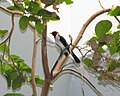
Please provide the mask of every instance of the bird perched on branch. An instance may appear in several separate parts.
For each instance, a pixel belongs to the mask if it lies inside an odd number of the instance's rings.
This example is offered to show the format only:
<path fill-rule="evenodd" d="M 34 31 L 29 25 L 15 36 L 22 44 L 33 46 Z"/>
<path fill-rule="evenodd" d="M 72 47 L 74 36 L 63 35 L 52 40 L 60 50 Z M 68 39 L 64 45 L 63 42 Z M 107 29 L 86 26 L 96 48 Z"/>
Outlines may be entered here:
<path fill-rule="evenodd" d="M 70 49 L 68 44 L 64 38 L 65 37 L 60 36 L 60 35 L 57 31 L 53 31 L 51 34 L 54 36 L 55 42 L 60 48 L 63 53 L 64 53 L 67 57 L 68 53 L 72 53 L 71 54 L 74 59 L 76 63 L 80 63 L 80 62 L 79 58 L 75 55 L 73 51 L 71 50 Z"/>

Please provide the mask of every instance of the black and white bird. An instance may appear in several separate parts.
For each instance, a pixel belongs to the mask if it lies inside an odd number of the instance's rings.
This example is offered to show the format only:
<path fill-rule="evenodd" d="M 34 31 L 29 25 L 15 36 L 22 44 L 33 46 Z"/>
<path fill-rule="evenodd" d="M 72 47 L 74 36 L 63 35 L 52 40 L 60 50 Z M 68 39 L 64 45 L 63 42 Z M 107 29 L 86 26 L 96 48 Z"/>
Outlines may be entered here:
<path fill-rule="evenodd" d="M 64 53 L 66 56 L 68 53 L 71 53 L 72 57 L 73 57 L 76 63 L 80 63 L 80 61 L 79 58 L 74 53 L 72 50 L 70 51 L 70 49 L 68 44 L 64 38 L 64 37 L 60 36 L 60 34 L 57 31 L 53 31 L 51 34 L 54 36 L 55 42 L 60 48 L 62 52 Z M 67 54 L 66 54 L 67 53 Z"/>

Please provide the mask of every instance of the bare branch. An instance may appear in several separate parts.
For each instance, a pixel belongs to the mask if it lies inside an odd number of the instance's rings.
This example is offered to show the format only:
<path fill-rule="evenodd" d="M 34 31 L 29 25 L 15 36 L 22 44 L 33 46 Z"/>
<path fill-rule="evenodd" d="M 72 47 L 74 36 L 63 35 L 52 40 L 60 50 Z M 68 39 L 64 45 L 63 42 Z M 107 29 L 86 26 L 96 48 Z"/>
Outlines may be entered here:
<path fill-rule="evenodd" d="M 120 21 L 118 17 L 116 16 L 114 16 L 115 18 L 118 22 L 120 25 Z"/>
<path fill-rule="evenodd" d="M 8 13 L 18 15 L 23 15 L 23 12 L 17 11 L 12 11 L 2 6 L 0 6 L 0 10 L 1 9 Z"/>
<path fill-rule="evenodd" d="M 37 50 L 37 42 L 36 44 L 38 34 L 36 33 L 38 33 L 35 29 L 34 34 L 34 44 L 33 51 L 32 64 L 32 74 L 31 72 L 32 78 L 32 87 L 34 96 L 37 96 L 36 84 L 35 79 L 35 66 L 36 62 Z"/>
<path fill-rule="evenodd" d="M 102 9 L 105 9 L 101 3 L 101 0 L 98 0 L 99 4 Z"/>
<path fill-rule="evenodd" d="M 48 63 L 48 59 L 47 55 L 48 57 L 47 52 L 47 43 L 46 45 L 47 41 L 47 27 L 46 23 L 44 23 L 45 27 L 46 27 L 44 31 L 42 33 L 42 60 L 44 72 L 45 74 L 45 78 L 47 78 L 47 80 L 50 74 Z"/>
<path fill-rule="evenodd" d="M 14 27 L 14 14 L 12 14 L 12 26 L 9 37 L 8 48 L 8 56 L 10 56 L 10 46 L 11 38 L 13 33 Z"/>
<path fill-rule="evenodd" d="M 42 48 L 42 63 L 45 77 L 44 83 L 42 89 L 41 96 L 47 96 L 49 91 L 49 88 L 51 80 L 51 76 L 49 67 L 48 63 L 48 59 L 47 55 L 48 57 L 47 52 L 47 26 L 46 22 L 44 22 L 45 28 L 42 33 L 42 44 L 41 42 L 42 46 L 41 44 Z"/>
<path fill-rule="evenodd" d="M 86 84 L 90 87 L 91 87 L 92 90 L 99 96 L 104 96 L 100 93 L 102 92 L 99 92 L 97 88 L 84 76 L 79 72 L 75 70 L 68 68 L 66 69 L 64 69 L 60 72 L 69 72 L 75 75 L 80 77 L 80 78 L 84 80 L 85 83 L 86 81 Z"/>

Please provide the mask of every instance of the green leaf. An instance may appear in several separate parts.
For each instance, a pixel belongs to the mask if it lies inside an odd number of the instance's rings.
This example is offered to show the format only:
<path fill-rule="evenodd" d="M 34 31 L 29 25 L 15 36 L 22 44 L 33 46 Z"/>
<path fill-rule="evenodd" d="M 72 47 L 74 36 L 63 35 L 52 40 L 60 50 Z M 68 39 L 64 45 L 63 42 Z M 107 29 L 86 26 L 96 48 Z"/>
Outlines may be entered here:
<path fill-rule="evenodd" d="M 47 10 L 43 9 L 41 9 L 38 13 L 39 16 L 42 16 L 42 19 L 47 22 L 49 22 L 50 20 L 57 21 L 55 20 L 60 20 L 60 18 L 55 12 L 51 12 Z"/>
<path fill-rule="evenodd" d="M 25 65 L 21 67 L 22 71 L 24 71 L 28 73 L 31 73 L 31 68 L 29 66 Z"/>
<path fill-rule="evenodd" d="M 95 32 L 98 38 L 105 36 L 107 32 L 109 32 L 112 26 L 112 25 L 111 21 L 107 20 L 103 20 L 98 23 L 97 24 L 95 27 Z"/>
<path fill-rule="evenodd" d="M 1 43 L 3 44 L 0 44 L 0 51 L 2 52 L 6 52 L 4 53 L 8 54 L 8 47 L 5 43 Z"/>
<path fill-rule="evenodd" d="M 117 29 L 120 29 L 120 23 L 117 27 Z"/>
<path fill-rule="evenodd" d="M 31 1 L 28 8 L 25 10 L 34 15 L 37 15 L 40 9 L 42 9 L 40 5 L 38 3 Z"/>
<path fill-rule="evenodd" d="M 99 75 L 98 80 L 101 81 L 102 79 L 101 75 L 100 77 Z"/>
<path fill-rule="evenodd" d="M 98 50 L 100 53 L 104 53 L 106 51 L 100 46 L 99 45 Z"/>
<path fill-rule="evenodd" d="M 83 61 L 86 65 L 90 67 L 91 66 L 93 65 L 93 61 L 91 59 L 87 58 L 83 59 Z"/>
<path fill-rule="evenodd" d="M 7 9 L 12 10 L 19 10 L 14 6 L 11 6 L 7 7 Z"/>
<path fill-rule="evenodd" d="M 12 83 L 12 89 L 15 90 L 19 88 L 21 88 L 22 84 L 26 81 L 25 80 L 23 76 L 18 76 Z"/>
<path fill-rule="evenodd" d="M 110 10 L 108 14 L 111 16 L 120 16 L 120 6 L 115 6 L 117 7 L 114 7 Z"/>
<path fill-rule="evenodd" d="M 18 76 L 17 71 L 14 71 L 13 69 L 5 72 L 9 75 L 10 79 L 14 81 L 17 77 Z"/>
<path fill-rule="evenodd" d="M 8 34 L 8 30 L 0 30 L 0 38 L 3 38 L 6 34 L 7 32 Z"/>
<path fill-rule="evenodd" d="M 8 93 L 4 95 L 2 96 L 25 96 L 23 94 L 19 93 Z"/>
<path fill-rule="evenodd" d="M 45 28 L 46 27 L 42 24 L 40 24 L 42 23 L 38 20 L 35 25 L 35 28 L 38 32 L 39 33 L 41 34 Z"/>
<path fill-rule="evenodd" d="M 30 4 L 30 0 L 24 0 L 24 2 L 25 6 L 29 6 Z"/>
<path fill-rule="evenodd" d="M 65 2 L 68 6 L 68 4 L 72 4 L 74 2 L 71 0 L 62 0 L 62 2 Z"/>
<path fill-rule="evenodd" d="M 30 15 L 29 18 L 30 21 L 34 21 L 35 22 L 39 19 L 35 17 L 36 16 Z"/>
<path fill-rule="evenodd" d="M 7 74 L 4 75 L 4 76 L 7 82 L 7 86 L 8 88 L 11 87 L 11 80 L 9 75 Z"/>
<path fill-rule="evenodd" d="M 113 61 L 112 63 L 110 63 L 106 66 L 108 66 L 108 71 L 111 72 L 115 70 L 117 67 L 115 62 L 115 65 Z"/>
<path fill-rule="evenodd" d="M 95 37 L 93 37 L 87 42 L 92 42 L 97 40 L 99 38 Z"/>
<path fill-rule="evenodd" d="M 41 86 L 43 86 L 44 80 L 40 79 L 41 78 L 37 75 L 35 75 L 35 79 L 36 83 L 37 84 Z"/>
<path fill-rule="evenodd" d="M 112 55 L 116 53 L 117 49 L 116 45 L 111 45 L 109 46 L 108 47 L 111 55 Z"/>
<path fill-rule="evenodd" d="M 29 18 L 26 16 L 22 16 L 19 21 L 19 25 L 22 30 L 25 30 L 27 27 L 29 23 Z"/>
<path fill-rule="evenodd" d="M 14 54 L 11 54 L 9 59 L 12 58 L 10 59 L 15 60 L 20 59 L 20 57 Z"/>
<path fill-rule="evenodd" d="M 16 9 L 20 11 L 25 12 L 25 11 L 24 7 L 22 3 L 17 3 L 19 2 L 14 1 L 15 10 Z"/>

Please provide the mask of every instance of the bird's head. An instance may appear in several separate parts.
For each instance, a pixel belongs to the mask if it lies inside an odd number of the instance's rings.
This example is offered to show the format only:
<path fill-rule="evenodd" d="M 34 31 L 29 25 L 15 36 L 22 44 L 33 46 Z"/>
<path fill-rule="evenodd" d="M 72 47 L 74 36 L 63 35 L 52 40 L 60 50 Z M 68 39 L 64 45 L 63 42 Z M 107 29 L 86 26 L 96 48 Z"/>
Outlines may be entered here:
<path fill-rule="evenodd" d="M 55 37 L 58 33 L 59 34 L 57 31 L 53 31 L 51 34 Z"/>

